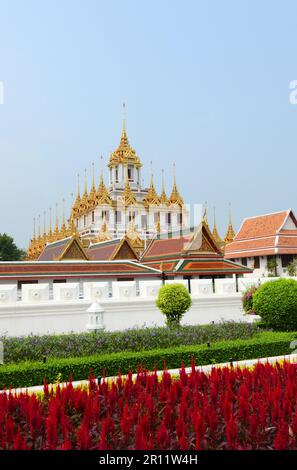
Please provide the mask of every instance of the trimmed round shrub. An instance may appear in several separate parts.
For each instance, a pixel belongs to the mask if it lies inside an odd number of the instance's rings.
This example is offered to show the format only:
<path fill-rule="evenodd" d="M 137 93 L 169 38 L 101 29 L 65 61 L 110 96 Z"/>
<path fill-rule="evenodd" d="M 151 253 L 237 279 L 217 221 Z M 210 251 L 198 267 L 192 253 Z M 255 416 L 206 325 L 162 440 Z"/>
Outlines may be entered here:
<path fill-rule="evenodd" d="M 175 283 L 173 284 L 168 284 L 161 287 L 159 291 L 158 296 L 156 303 L 157 307 L 161 310 L 164 315 L 166 315 L 166 322 L 167 326 L 171 328 L 179 326 L 181 319 L 184 314 L 190 307 L 192 302 L 191 297 L 186 287 L 183 284 Z"/>
<path fill-rule="evenodd" d="M 253 309 L 255 310 L 256 314 L 260 316 L 267 326 L 271 327 L 277 330 L 289 331 L 297 329 L 297 281 L 285 278 L 266 282 L 257 289 L 253 296 Z"/>

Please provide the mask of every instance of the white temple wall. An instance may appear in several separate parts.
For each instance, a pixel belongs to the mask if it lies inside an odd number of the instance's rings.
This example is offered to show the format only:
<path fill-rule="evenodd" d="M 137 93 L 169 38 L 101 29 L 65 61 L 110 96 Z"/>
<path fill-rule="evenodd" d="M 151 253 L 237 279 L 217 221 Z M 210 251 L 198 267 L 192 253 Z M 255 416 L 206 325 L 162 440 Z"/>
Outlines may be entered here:
<path fill-rule="evenodd" d="M 48 284 L 27 284 L 22 287 L 25 299 L 16 301 L 16 283 L 6 284 L 1 284 L 0 313 L 0 333 L 12 336 L 20 335 L 53 333 L 80 332 L 86 331 L 88 320 L 87 310 L 93 302 L 99 302 L 104 309 L 103 322 L 106 330 L 113 331 L 136 327 L 151 326 L 164 326 L 166 317 L 156 308 L 155 300 L 161 281 L 140 280 L 136 283 L 132 282 L 114 283 L 94 281 L 53 284 L 53 295 L 49 295 L 50 289 Z M 244 315 L 242 309 L 240 292 L 234 292 L 235 286 L 234 279 L 217 279 L 215 283 L 215 292 L 212 291 L 212 281 L 204 279 L 192 281 L 192 307 L 184 316 L 181 324 L 204 324 L 223 321 L 253 321 L 257 318 Z"/>
<path fill-rule="evenodd" d="M 58 334 L 69 332 L 85 332 L 88 321 L 87 310 L 93 302 L 84 300 L 68 301 L 60 302 L 52 300 L 52 301 L 31 304 L 23 302 L 0 305 L 0 333 L 9 336 L 28 335 L 32 333 L 37 334 L 53 333 Z M 165 317 L 158 309 L 155 304 L 155 300 L 138 298 L 128 300 L 108 299 L 100 300 L 100 305 L 104 307 L 103 321 L 106 331 L 124 330 L 129 328 L 161 326 L 165 326 Z M 213 322 L 230 321 L 253 321 L 256 317 L 247 316 L 243 315 L 241 304 L 240 295 L 236 294 L 228 297 L 217 295 L 199 297 L 193 297 L 193 303 L 191 308 L 185 315 L 182 321 L 183 325 L 207 324 Z"/>

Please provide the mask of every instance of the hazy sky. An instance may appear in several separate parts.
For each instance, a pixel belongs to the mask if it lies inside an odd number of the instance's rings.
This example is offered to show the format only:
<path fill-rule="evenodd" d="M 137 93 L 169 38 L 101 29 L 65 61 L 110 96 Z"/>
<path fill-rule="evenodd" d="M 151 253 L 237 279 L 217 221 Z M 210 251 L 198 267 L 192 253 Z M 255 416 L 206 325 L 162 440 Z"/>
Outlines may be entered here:
<path fill-rule="evenodd" d="M 228 214 L 228 201 L 232 203 L 234 224 L 237 229 L 243 217 L 296 207 L 297 106 L 289 103 L 290 82 L 297 78 L 297 1 L 273 1 L 125 0 L 50 0 L 0 1 L 0 84 L 4 89 L 4 103 L 0 105 L 0 154 L 1 164 L 0 231 L 13 235 L 19 245 L 26 246 L 32 231 L 32 218 L 66 197 L 69 206 L 71 192 L 76 190 L 76 173 L 81 173 L 95 161 L 98 181 L 100 153 L 107 160 L 110 152 L 117 146 L 121 134 L 122 102 L 126 103 L 127 129 L 131 145 L 135 148 L 143 162 L 143 176 L 148 183 L 150 163 L 152 159 L 158 189 L 161 181 L 161 167 L 165 169 L 167 193 L 172 189 L 172 162 L 176 161 L 178 185 L 185 200 L 190 203 L 208 202 L 210 210 L 216 205 L 217 221 L 222 236 L 225 232 Z"/>

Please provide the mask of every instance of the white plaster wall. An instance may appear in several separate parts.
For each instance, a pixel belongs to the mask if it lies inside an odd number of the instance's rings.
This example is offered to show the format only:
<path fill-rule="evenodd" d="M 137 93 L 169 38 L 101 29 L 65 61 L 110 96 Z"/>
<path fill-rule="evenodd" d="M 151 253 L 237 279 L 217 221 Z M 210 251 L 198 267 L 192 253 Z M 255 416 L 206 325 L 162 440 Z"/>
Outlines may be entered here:
<path fill-rule="evenodd" d="M 16 302 L 9 305 L 0 305 L 0 332 L 9 336 L 35 334 L 78 332 L 85 332 L 88 321 L 87 309 L 91 306 L 91 301 L 81 300 L 63 302 L 53 301 L 34 303 Z M 165 317 L 157 308 L 154 300 L 148 300 L 139 298 L 129 299 L 129 302 L 116 299 L 107 299 L 99 303 L 105 308 L 103 319 L 106 330 L 112 331 L 130 328 L 157 325 L 162 327 L 165 323 Z M 230 296 L 214 294 L 193 298 L 192 308 L 184 316 L 181 324 L 204 324 L 229 320 L 238 321 L 255 321 L 255 316 L 250 317 L 243 315 L 241 304 L 241 294 L 237 293 Z"/>

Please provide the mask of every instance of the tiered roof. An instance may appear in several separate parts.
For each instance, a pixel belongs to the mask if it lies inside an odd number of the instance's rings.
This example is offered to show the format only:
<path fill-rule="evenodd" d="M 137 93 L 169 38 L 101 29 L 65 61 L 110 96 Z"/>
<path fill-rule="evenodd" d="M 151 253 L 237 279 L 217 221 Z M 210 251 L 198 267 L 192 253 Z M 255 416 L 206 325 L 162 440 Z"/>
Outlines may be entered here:
<path fill-rule="evenodd" d="M 212 275 L 251 272 L 251 270 L 239 264 L 231 262 L 224 258 L 220 248 L 215 241 L 204 220 L 198 227 L 187 230 L 182 233 L 174 233 L 169 236 L 159 235 L 152 240 L 141 257 L 141 261 L 146 264 L 162 270 L 169 276 L 173 276 L 178 274 L 189 275 Z"/>
<path fill-rule="evenodd" d="M 225 246 L 225 254 L 227 258 L 234 258 L 258 256 L 281 254 L 297 254 L 297 221 L 293 211 L 290 209 L 288 210 L 244 219 L 240 228 L 233 241 Z"/>

